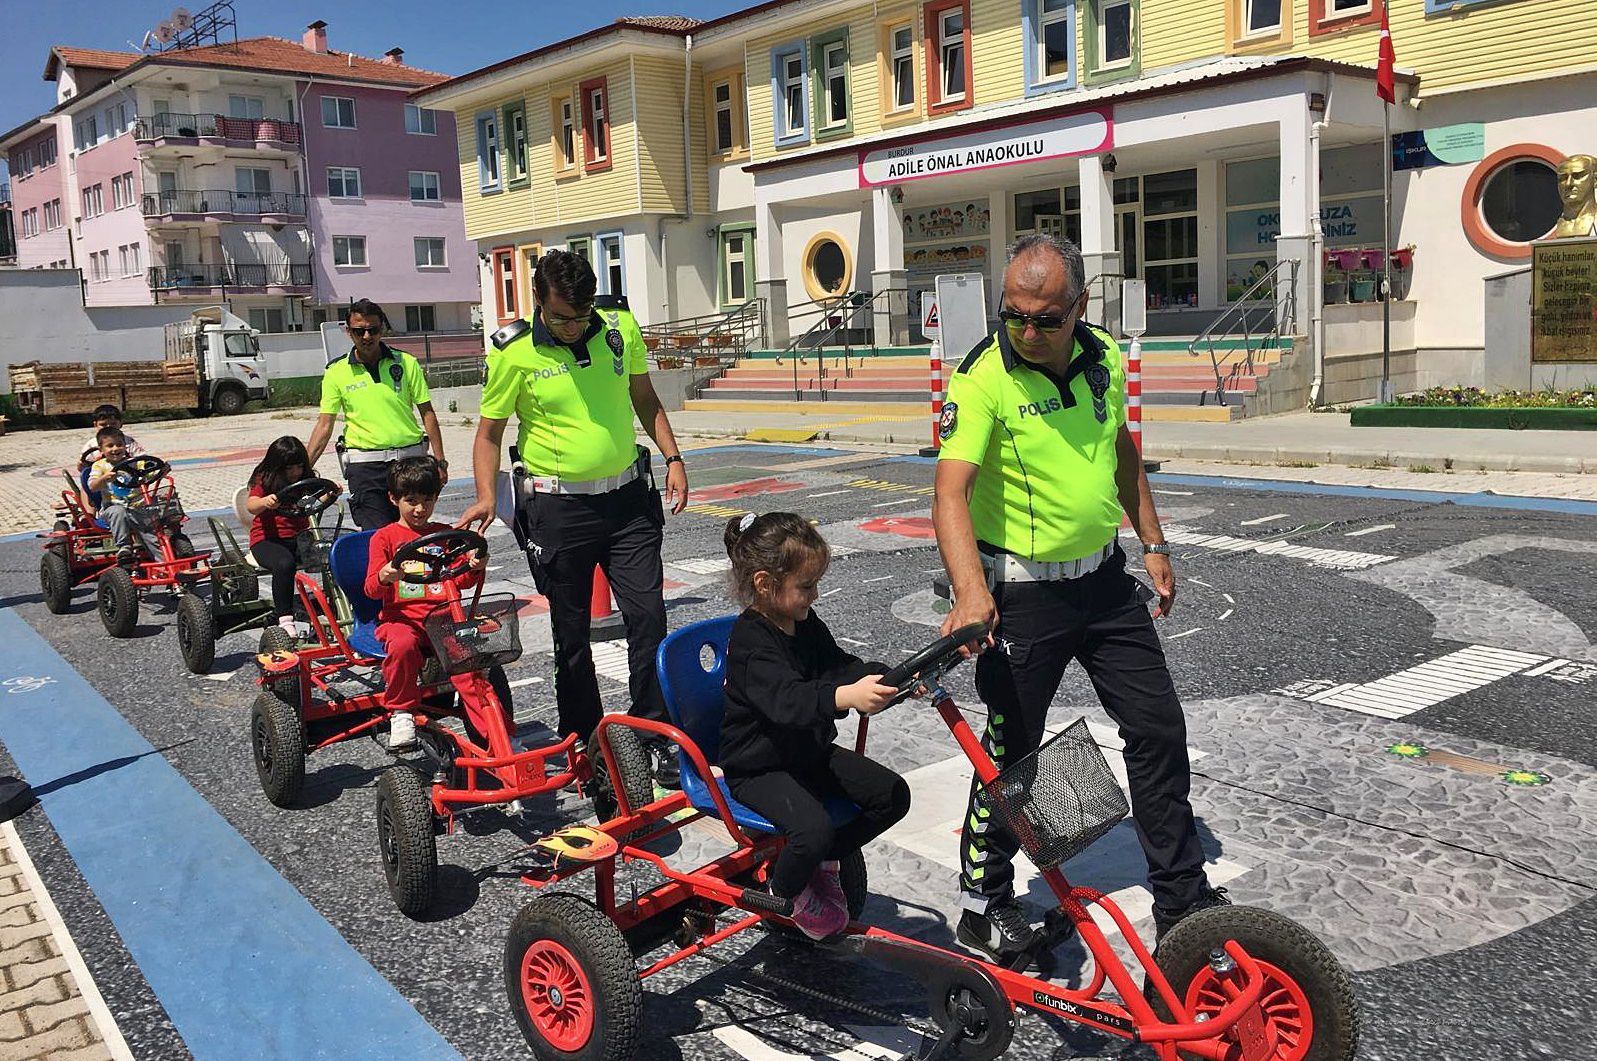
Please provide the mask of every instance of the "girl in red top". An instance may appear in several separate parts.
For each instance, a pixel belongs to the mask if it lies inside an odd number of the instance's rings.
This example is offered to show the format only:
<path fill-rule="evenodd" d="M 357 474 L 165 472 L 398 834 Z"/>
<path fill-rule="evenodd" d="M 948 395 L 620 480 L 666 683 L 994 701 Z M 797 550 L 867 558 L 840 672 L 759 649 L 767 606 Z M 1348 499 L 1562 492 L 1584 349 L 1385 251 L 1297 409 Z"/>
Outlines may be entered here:
<path fill-rule="evenodd" d="M 443 485 L 441 471 L 434 457 L 420 456 L 393 461 L 388 470 L 388 493 L 401 519 L 375 531 L 369 545 L 368 569 L 364 589 L 367 596 L 382 603 L 375 635 L 387 650 L 382 669 L 386 688 L 385 701 L 391 712 L 389 749 L 402 750 L 415 745 L 414 711 L 420 706 L 419 673 L 428 639 L 421 622 L 449 598 L 444 581 L 427 585 L 404 583 L 392 557 L 406 544 L 429 533 L 454 529 L 449 525 L 430 521 Z M 468 569 L 452 581 L 462 593 L 480 584 L 485 560 L 479 554 L 471 559 Z M 477 732 L 488 733 L 486 721 L 478 716 L 479 706 L 462 697 Z"/>
<path fill-rule="evenodd" d="M 254 517 L 249 534 L 249 545 L 252 556 L 262 568 L 270 572 L 272 599 L 278 623 L 292 634 L 297 632 L 294 618 L 295 574 L 299 552 L 297 537 L 309 529 L 309 520 L 304 517 L 282 515 L 277 512 L 279 492 L 309 475 L 310 464 L 305 446 L 296 436 L 283 436 L 271 442 L 264 457 L 251 473 L 246 509 Z"/>

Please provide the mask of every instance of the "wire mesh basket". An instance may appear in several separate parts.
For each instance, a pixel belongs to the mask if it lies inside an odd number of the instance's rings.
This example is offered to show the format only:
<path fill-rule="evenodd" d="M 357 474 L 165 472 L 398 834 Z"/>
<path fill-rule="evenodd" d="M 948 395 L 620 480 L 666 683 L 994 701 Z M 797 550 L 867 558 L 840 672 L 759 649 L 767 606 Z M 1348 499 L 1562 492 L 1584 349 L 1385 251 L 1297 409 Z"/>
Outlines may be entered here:
<path fill-rule="evenodd" d="M 513 662 L 522 655 L 517 599 L 512 593 L 482 595 L 473 609 L 469 600 L 462 602 L 463 618 L 455 619 L 453 605 L 445 605 L 433 611 L 424 619 L 424 626 L 437 657 L 449 675 L 463 674 Z"/>
<path fill-rule="evenodd" d="M 1089 731 L 1085 719 L 1079 719 L 1031 754 L 1009 765 L 993 781 L 977 790 L 978 807 L 986 810 L 991 825 L 1011 832 L 1034 865 L 1041 869 L 1055 868 L 1106 834 L 1130 812 L 1126 798 Z"/>
<path fill-rule="evenodd" d="M 164 493 L 155 496 L 139 507 L 151 527 L 174 529 L 180 526 L 184 520 L 184 511 L 178 497 L 173 493 Z"/>

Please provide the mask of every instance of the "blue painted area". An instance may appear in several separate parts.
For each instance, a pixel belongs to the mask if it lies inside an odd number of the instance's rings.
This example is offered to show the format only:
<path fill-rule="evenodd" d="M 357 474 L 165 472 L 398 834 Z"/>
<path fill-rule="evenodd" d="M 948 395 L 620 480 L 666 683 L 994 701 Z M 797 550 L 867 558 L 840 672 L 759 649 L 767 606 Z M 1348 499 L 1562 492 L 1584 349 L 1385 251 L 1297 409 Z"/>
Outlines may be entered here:
<path fill-rule="evenodd" d="M 1397 500 L 1476 507 L 1547 511 L 1586 516 L 1597 516 L 1597 502 L 1566 499 L 1507 496 L 1490 493 L 1460 493 L 1307 483 L 1277 480 L 1157 473 L 1149 477 L 1152 482 L 1169 485 L 1188 485 L 1273 492 Z"/>
<path fill-rule="evenodd" d="M 0 738 L 34 787 L 44 811 L 192 1053 L 201 1061 L 255 1057 L 454 1058 L 461 1057 L 377 971 L 194 790 L 160 754 L 14 611 L 0 612 L 0 642 L 9 646 L 0 668 Z M 48 680 L 36 687 L 21 679 Z"/>

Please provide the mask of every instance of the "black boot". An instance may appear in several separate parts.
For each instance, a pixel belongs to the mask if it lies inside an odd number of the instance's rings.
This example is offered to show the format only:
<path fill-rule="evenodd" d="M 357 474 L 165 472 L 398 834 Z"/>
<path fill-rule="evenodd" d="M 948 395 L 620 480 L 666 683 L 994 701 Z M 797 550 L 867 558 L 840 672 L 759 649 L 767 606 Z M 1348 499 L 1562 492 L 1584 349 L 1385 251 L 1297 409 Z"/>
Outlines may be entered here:
<path fill-rule="evenodd" d="M 960 944 L 983 952 L 1001 964 L 1034 944 L 1036 934 L 1022 905 L 1012 896 L 991 899 L 984 914 L 967 909 L 963 912 L 956 931 L 956 939 Z"/>
<path fill-rule="evenodd" d="M 1231 901 L 1227 897 L 1225 888 L 1214 888 L 1205 883 L 1200 889 L 1198 897 L 1189 905 L 1184 908 L 1174 910 L 1155 904 L 1153 908 L 1156 931 L 1156 945 L 1175 925 L 1188 916 L 1200 910 L 1214 907 L 1231 905 Z"/>
<path fill-rule="evenodd" d="M 646 746 L 650 757 L 652 774 L 656 784 L 663 789 L 674 790 L 680 789 L 681 785 L 676 753 L 674 747 L 666 741 L 649 741 Z"/>

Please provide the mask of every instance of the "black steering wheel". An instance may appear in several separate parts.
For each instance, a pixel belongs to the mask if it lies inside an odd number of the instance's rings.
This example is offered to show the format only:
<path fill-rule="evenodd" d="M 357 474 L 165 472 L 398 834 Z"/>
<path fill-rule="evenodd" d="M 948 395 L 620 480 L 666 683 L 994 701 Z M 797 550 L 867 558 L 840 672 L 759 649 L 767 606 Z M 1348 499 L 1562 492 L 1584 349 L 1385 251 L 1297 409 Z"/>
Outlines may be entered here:
<path fill-rule="evenodd" d="M 448 529 L 427 534 L 408 543 L 395 553 L 391 562 L 401 573 L 401 581 L 412 584 L 431 584 L 455 577 L 463 572 L 473 553 L 487 558 L 487 543 L 485 538 L 476 532 L 462 529 Z M 406 570 L 419 564 L 422 570 Z"/>
<path fill-rule="evenodd" d="M 960 649 L 983 638 L 988 632 L 986 622 L 975 622 L 960 628 L 934 642 L 882 675 L 880 684 L 897 687 L 900 692 L 889 704 L 896 704 L 914 695 L 921 686 L 936 680 L 959 664 L 963 658 Z"/>
<path fill-rule="evenodd" d="M 153 485 L 158 482 L 170 472 L 169 462 L 147 454 L 128 458 L 114 465 L 112 480 L 120 488 L 131 488 L 136 486 Z"/>
<path fill-rule="evenodd" d="M 312 477 L 296 482 L 277 492 L 279 513 L 291 517 L 312 518 L 319 515 L 338 500 L 342 490 L 333 481 L 324 478 Z"/>

